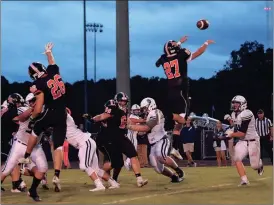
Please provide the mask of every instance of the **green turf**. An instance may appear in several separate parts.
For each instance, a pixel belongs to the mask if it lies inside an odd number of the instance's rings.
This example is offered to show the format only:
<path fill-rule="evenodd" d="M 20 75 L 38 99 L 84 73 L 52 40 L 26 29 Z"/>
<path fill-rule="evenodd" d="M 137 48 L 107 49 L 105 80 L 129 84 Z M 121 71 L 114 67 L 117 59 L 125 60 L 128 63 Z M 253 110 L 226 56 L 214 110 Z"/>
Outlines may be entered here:
<path fill-rule="evenodd" d="M 207 167 L 185 168 L 186 176 L 185 180 L 178 184 L 172 184 L 168 178 L 157 174 L 152 169 L 148 168 L 142 169 L 142 175 L 150 181 L 147 186 L 140 188 L 136 187 L 136 179 L 132 172 L 123 170 L 119 178 L 121 186 L 121 189 L 111 190 L 107 190 L 104 192 L 89 192 L 89 189 L 94 188 L 93 184 L 86 175 L 85 173 L 78 170 L 63 170 L 61 174 L 62 186 L 62 192 L 58 193 L 54 192 L 50 183 L 50 190 L 46 191 L 39 188 L 39 194 L 44 203 L 55 204 L 75 203 L 84 204 L 175 204 L 229 204 L 272 204 L 273 194 L 273 181 L 272 174 L 274 169 L 270 166 L 266 166 L 264 175 L 260 176 L 254 171 L 250 167 L 246 167 L 248 177 L 251 185 L 244 187 L 237 187 L 240 181 L 235 168 L 231 167 L 218 168 L 216 167 Z M 27 197 L 25 193 L 12 193 L 8 190 L 11 188 L 10 178 L 8 178 L 3 185 L 7 192 L 2 193 L 2 204 L 27 204 L 34 203 L 31 198 Z M 31 177 L 23 177 L 30 187 Z M 49 181 L 52 179 L 53 173 L 51 169 L 48 174 Z"/>

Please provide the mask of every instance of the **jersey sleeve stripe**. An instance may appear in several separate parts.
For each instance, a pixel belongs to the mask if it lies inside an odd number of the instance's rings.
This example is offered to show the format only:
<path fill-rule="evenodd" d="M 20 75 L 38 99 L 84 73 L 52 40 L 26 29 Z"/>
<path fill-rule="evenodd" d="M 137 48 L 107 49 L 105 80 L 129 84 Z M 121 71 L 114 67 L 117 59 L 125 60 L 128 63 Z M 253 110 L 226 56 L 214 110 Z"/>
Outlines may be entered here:
<path fill-rule="evenodd" d="M 24 111 L 22 108 L 18 108 L 18 115 L 22 114 Z"/>
<path fill-rule="evenodd" d="M 242 120 L 250 120 L 253 116 L 253 114 L 250 114 L 250 115 L 242 117 Z"/>

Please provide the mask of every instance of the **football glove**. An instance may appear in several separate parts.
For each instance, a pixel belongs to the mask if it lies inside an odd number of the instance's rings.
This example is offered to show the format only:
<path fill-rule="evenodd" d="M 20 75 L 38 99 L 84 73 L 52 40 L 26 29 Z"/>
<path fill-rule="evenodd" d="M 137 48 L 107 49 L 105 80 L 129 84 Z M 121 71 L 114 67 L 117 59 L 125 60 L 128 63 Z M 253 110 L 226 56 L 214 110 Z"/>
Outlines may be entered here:
<path fill-rule="evenodd" d="M 232 133 L 234 133 L 234 130 L 232 129 L 227 129 L 225 133 L 226 135 L 226 137 L 231 138 Z"/>
<path fill-rule="evenodd" d="M 231 116 L 228 114 L 227 113 L 224 117 L 224 120 L 229 120 L 227 121 L 231 120 Z"/>

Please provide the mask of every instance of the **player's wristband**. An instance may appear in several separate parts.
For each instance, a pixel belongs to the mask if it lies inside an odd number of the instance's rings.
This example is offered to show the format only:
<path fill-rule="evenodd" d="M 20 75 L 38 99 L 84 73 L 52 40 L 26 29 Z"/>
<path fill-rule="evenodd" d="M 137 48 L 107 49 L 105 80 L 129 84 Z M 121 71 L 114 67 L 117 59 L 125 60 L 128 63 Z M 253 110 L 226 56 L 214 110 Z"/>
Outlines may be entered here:
<path fill-rule="evenodd" d="M 181 44 L 180 40 L 179 42 L 178 40 L 177 45 L 180 46 Z"/>
<path fill-rule="evenodd" d="M 208 42 L 203 43 L 206 45 L 209 45 Z"/>

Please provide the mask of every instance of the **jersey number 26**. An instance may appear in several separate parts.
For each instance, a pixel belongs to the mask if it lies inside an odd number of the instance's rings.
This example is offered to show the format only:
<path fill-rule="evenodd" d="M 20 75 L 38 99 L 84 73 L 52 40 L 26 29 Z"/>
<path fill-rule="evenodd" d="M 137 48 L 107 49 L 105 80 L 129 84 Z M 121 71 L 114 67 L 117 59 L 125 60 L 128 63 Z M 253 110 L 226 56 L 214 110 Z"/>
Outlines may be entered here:
<path fill-rule="evenodd" d="M 61 76 L 57 74 L 53 76 L 55 77 L 54 78 L 47 81 L 47 86 L 51 89 L 51 93 L 53 97 L 54 100 L 58 99 L 60 97 L 65 94 L 65 84 L 60 80 L 61 78 Z"/>

